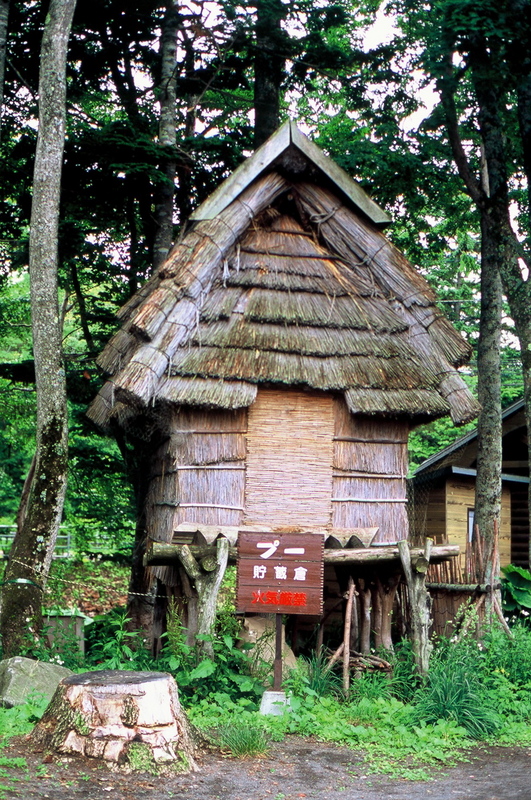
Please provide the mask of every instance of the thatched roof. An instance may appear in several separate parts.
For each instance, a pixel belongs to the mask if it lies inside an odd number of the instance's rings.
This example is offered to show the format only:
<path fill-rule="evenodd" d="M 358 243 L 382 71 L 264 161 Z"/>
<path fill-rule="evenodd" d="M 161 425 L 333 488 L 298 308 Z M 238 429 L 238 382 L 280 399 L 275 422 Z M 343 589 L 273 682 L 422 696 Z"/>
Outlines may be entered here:
<path fill-rule="evenodd" d="M 158 402 L 234 409 L 252 404 L 259 384 L 294 386 L 343 394 L 352 413 L 402 415 L 418 421 L 450 414 L 457 424 L 475 417 L 478 408 L 456 369 L 470 358 L 469 346 L 436 307 L 434 294 L 426 282 L 380 230 L 386 215 L 337 166 L 332 163 L 291 124 L 282 128 L 194 214 L 194 228 L 173 248 L 167 262 L 119 312 L 123 325 L 104 350 L 98 362 L 110 377 L 88 412 L 94 421 L 106 428 L 114 416 L 119 422 Z"/>

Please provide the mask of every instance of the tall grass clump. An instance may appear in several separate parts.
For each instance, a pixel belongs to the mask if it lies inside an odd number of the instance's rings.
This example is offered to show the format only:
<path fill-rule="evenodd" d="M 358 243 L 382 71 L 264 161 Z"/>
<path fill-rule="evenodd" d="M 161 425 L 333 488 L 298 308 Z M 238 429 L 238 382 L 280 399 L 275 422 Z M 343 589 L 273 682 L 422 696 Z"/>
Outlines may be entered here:
<path fill-rule="evenodd" d="M 312 653 L 309 657 L 301 656 L 297 661 L 297 666 L 292 670 L 284 683 L 284 687 L 291 694 L 298 696 L 310 694 L 319 697 L 342 697 L 342 681 L 339 675 L 329 665 L 325 651 L 316 653 Z"/>
<path fill-rule="evenodd" d="M 244 722 L 235 721 L 228 724 L 222 725 L 215 730 L 211 735 L 211 739 L 223 749 L 229 750 L 232 756 L 238 758 L 242 758 L 264 756 L 269 752 L 270 747 L 269 738 L 262 725 L 248 721 Z"/>
<path fill-rule="evenodd" d="M 498 713 L 493 708 L 492 701 L 484 681 L 485 666 L 482 646 L 472 639 L 465 638 L 461 641 L 450 642 L 442 641 L 432 657 L 430 669 L 423 686 L 418 689 L 413 699 L 412 722 L 417 723 L 435 724 L 440 720 L 451 720 L 466 730 L 469 736 L 475 739 L 484 739 L 495 734 L 501 727 L 502 721 Z"/>

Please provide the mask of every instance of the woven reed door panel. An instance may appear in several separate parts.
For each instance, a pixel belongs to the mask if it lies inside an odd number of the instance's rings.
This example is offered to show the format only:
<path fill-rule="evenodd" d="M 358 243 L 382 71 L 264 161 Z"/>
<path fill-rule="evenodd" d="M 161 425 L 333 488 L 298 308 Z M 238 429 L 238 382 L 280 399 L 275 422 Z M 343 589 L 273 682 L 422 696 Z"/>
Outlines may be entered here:
<path fill-rule="evenodd" d="M 331 397 L 291 391 L 259 390 L 256 401 L 249 409 L 247 443 L 246 508 L 245 518 L 247 523 L 275 526 L 325 526 L 331 522 L 332 467 L 334 424 L 333 401 Z"/>

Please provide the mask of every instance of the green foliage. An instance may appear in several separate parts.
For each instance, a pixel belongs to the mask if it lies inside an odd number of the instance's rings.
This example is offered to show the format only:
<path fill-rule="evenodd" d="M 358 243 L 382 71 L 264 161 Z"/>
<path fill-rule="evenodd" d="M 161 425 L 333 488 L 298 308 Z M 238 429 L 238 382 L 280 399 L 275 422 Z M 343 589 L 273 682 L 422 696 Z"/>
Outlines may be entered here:
<path fill-rule="evenodd" d="M 504 611 L 511 615 L 523 617 L 528 617 L 531 611 L 531 573 L 527 569 L 513 565 L 509 565 L 501 569 L 505 577 L 501 581 L 502 586 L 503 602 Z"/>
<path fill-rule="evenodd" d="M 76 609 L 83 606 L 91 616 L 96 612 L 102 613 L 106 609 L 122 605 L 125 600 L 130 576 L 130 566 L 117 561 L 85 557 L 81 559 L 73 559 L 59 558 L 53 559 L 43 602 L 45 609 L 68 608 Z"/>
<path fill-rule="evenodd" d="M 153 660 L 145 645 L 145 640 L 140 632 L 129 630 L 127 626 L 130 621 L 125 610 L 115 609 L 110 613 L 96 618 L 88 630 L 88 649 L 87 660 L 98 669 L 125 670 L 147 670 L 153 667 Z"/>
<path fill-rule="evenodd" d="M 197 649 L 190 649 L 187 654 L 182 646 L 175 656 L 175 660 L 167 662 L 174 673 L 179 686 L 183 694 L 185 704 L 196 703 L 208 697 L 225 697 L 235 701 L 244 697 L 251 707 L 256 707 L 263 692 L 263 687 L 251 673 L 251 661 L 245 650 L 239 647 L 237 641 L 228 634 L 221 634 L 213 637 L 197 636 L 199 640 L 210 641 L 214 650 L 214 660 L 202 657 Z"/>
<path fill-rule="evenodd" d="M 380 698 L 388 700 L 393 696 L 391 683 L 388 677 L 383 674 L 364 671 L 352 680 L 350 690 L 350 699 L 354 702 L 360 702 L 364 700 L 374 701 Z"/>
<path fill-rule="evenodd" d="M 327 655 L 322 651 L 318 653 L 312 653 L 309 658 L 301 657 L 297 660 L 297 666 L 290 671 L 283 684 L 285 690 L 293 697 L 303 697 L 307 695 L 321 697 L 332 695 L 338 697 L 342 695 L 342 681 L 338 673 L 329 667 Z"/>
<path fill-rule="evenodd" d="M 487 695 L 471 668 L 471 662 L 461 654 L 461 658 L 453 651 L 451 659 L 443 658 L 437 661 L 430 669 L 425 685 L 419 690 L 411 720 L 416 723 L 435 724 L 440 720 L 449 720 L 465 729 L 473 739 L 485 739 L 501 728 L 500 716 L 492 708 Z"/>
<path fill-rule="evenodd" d="M 85 667 L 85 655 L 80 651 L 79 644 L 75 629 L 75 619 L 72 617 L 72 621 L 65 625 L 52 627 L 50 623 L 45 621 L 43 628 L 42 636 L 36 639 L 27 633 L 24 646 L 21 650 L 20 655 L 29 658 L 66 667 L 74 671 Z"/>
<path fill-rule="evenodd" d="M 512 638 L 508 638 L 504 632 L 495 627 L 489 630 L 483 640 L 481 652 L 484 672 L 487 685 L 495 689 L 498 679 L 504 684 L 506 679 L 519 692 L 531 690 L 531 630 L 526 623 L 520 621 L 512 626 Z"/>
<path fill-rule="evenodd" d="M 166 641 L 162 656 L 162 662 L 175 676 L 186 705 L 196 704 L 208 697 L 228 698 L 232 703 L 241 700 L 255 709 L 264 689 L 252 672 L 252 660 L 248 654 L 251 647 L 247 645 L 239 646 L 237 638 L 226 631 L 223 621 L 228 621 L 228 629 L 233 630 L 233 615 L 226 618 L 222 601 L 221 614 L 217 622 L 217 632 L 213 637 L 198 635 L 198 642 L 209 641 L 213 646 L 214 660 L 204 657 L 199 647 L 192 647 L 186 643 L 186 632 L 181 623 L 177 608 L 171 605 L 168 611 Z"/>
<path fill-rule="evenodd" d="M 4 745 L 14 736 L 24 735 L 30 732 L 35 724 L 42 716 L 48 704 L 48 700 L 45 696 L 35 693 L 31 693 L 24 704 L 9 709 L 5 708 L 0 708 L 0 746 Z"/>
<path fill-rule="evenodd" d="M 396 643 L 392 654 L 386 654 L 386 658 L 391 660 L 393 668 L 392 676 L 389 681 L 391 689 L 392 695 L 405 703 L 411 702 L 415 695 L 416 691 L 420 688 L 422 681 L 416 665 L 411 642 L 407 639 L 403 639 Z"/>

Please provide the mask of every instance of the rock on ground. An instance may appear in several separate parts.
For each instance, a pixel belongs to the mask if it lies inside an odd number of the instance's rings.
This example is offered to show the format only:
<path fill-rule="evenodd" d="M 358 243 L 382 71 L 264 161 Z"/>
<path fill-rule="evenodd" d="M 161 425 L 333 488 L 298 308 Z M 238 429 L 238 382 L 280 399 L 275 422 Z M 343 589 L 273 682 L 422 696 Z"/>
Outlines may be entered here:
<path fill-rule="evenodd" d="M 37 661 L 17 656 L 0 662 L 0 705 L 8 708 L 24 704 L 31 694 L 41 695 L 50 700 L 54 693 L 60 681 L 73 673 L 69 670 L 61 666 Z"/>

